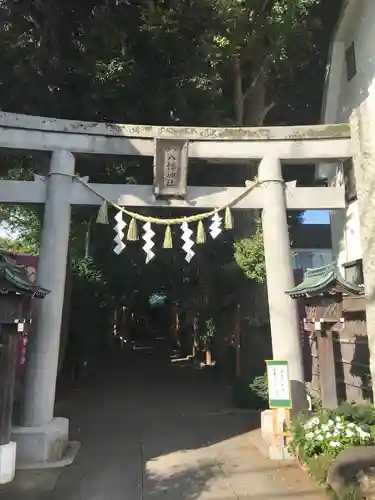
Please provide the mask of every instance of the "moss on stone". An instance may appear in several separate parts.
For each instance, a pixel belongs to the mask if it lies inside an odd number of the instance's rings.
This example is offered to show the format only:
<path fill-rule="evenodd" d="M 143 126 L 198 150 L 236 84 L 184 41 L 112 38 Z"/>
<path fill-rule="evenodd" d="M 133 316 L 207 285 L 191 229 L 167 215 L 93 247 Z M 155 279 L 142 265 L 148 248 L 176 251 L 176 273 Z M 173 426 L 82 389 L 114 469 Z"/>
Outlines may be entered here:
<path fill-rule="evenodd" d="M 156 137 L 188 139 L 195 141 L 209 140 L 228 141 L 257 141 L 308 140 L 350 138 L 350 125 L 345 123 L 321 125 L 264 127 L 181 127 L 122 124 L 99 122 L 90 122 L 38 117 L 26 117 L 21 115 L 0 112 L 0 120 L 3 126 L 15 127 L 22 126 L 22 122 L 27 118 L 27 129 L 39 129 L 41 122 L 43 131 L 74 133 L 123 137 L 131 137 L 143 139 L 152 139 Z"/>
<path fill-rule="evenodd" d="M 313 127 L 308 127 L 300 128 L 286 138 L 295 140 L 298 139 L 300 140 L 305 139 L 329 139 L 346 138 L 350 138 L 350 128 L 349 124 L 342 123 L 344 124 L 330 124 L 325 126 Z"/>

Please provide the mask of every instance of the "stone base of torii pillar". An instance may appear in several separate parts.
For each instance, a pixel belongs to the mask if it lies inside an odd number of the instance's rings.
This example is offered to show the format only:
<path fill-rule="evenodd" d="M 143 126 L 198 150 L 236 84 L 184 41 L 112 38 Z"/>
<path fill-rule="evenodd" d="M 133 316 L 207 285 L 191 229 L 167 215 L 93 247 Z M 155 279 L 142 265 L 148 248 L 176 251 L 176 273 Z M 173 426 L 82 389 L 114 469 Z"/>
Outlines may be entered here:
<path fill-rule="evenodd" d="M 17 452 L 16 469 L 20 470 L 52 468 L 60 468 L 70 465 L 73 461 L 80 447 L 80 442 L 69 441 L 69 421 L 65 418 L 55 417 L 47 424 L 39 426 L 29 427 L 14 427 L 12 436 L 17 443 Z"/>

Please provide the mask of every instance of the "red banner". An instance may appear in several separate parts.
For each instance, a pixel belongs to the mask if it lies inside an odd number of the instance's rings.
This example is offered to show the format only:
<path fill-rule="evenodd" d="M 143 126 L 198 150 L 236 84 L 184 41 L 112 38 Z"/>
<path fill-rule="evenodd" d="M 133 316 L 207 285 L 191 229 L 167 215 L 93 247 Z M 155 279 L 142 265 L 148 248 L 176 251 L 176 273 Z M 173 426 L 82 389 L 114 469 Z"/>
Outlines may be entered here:
<path fill-rule="evenodd" d="M 36 279 L 36 275 L 38 260 L 37 256 L 21 254 L 17 254 L 9 253 L 7 257 L 12 260 L 18 265 L 22 265 L 27 267 L 27 271 L 29 275 L 30 280 L 34 282 Z M 27 348 L 28 340 L 28 336 L 30 328 L 30 324 L 25 324 L 23 332 L 19 339 L 17 359 L 17 376 L 22 376 L 26 359 Z M 30 313 L 30 301 L 25 301 L 24 306 L 25 310 L 23 312 L 25 317 L 29 317 Z"/>

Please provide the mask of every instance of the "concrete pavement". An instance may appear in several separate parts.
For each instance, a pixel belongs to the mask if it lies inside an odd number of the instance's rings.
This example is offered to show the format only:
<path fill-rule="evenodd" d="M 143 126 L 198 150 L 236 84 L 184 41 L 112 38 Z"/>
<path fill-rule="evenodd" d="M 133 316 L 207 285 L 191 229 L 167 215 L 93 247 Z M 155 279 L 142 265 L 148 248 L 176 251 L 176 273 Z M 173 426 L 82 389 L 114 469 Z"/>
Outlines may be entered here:
<path fill-rule="evenodd" d="M 194 370 L 181 361 L 171 366 L 147 356 L 141 356 L 104 367 L 101 373 L 91 377 L 83 386 L 57 407 L 57 414 L 71 418 L 72 438 L 83 443 L 74 464 L 63 470 L 25 471 L 18 473 L 14 483 L 0 489 L 0 500 L 227 500 L 299 498 L 309 500 L 320 500 L 326 497 L 293 463 L 281 465 L 266 459 L 254 445 L 258 435 L 259 417 L 254 413 L 232 411 L 228 389 L 216 380 L 216 374 Z"/>

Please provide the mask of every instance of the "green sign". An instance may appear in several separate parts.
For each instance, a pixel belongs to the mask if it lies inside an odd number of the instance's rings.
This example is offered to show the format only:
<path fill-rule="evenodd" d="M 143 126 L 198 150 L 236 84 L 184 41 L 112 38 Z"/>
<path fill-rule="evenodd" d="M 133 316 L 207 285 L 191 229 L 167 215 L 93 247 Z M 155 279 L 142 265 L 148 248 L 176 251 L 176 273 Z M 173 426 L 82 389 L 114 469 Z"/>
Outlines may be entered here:
<path fill-rule="evenodd" d="M 291 392 L 290 383 L 288 362 L 279 360 L 266 360 L 268 385 L 269 403 L 269 408 L 286 408 L 291 409 L 292 407 Z"/>

